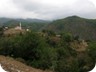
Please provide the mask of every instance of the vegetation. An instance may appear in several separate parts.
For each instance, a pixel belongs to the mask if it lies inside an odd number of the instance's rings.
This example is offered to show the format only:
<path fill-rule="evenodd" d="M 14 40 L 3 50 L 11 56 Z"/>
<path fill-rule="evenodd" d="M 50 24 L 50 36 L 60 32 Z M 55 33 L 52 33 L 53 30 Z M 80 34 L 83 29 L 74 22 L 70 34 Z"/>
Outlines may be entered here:
<path fill-rule="evenodd" d="M 4 31 L 2 27 L 0 29 L 0 55 L 9 56 L 14 58 L 15 59 L 20 59 L 21 62 L 25 62 L 24 63 L 33 67 L 42 69 L 46 70 L 46 69 L 50 70 L 54 72 L 87 72 L 93 68 L 96 61 L 96 43 L 95 39 L 96 35 L 95 34 L 96 28 L 94 27 L 95 25 L 95 20 L 91 20 L 79 18 L 80 17 L 72 16 L 74 17 L 70 17 L 63 19 L 51 22 L 53 23 L 47 26 L 49 30 L 47 30 L 47 28 L 44 30 L 45 25 L 42 23 L 40 23 L 41 25 L 40 27 L 39 23 L 36 23 L 37 25 L 35 25 L 35 23 L 31 26 L 31 23 L 28 23 L 28 26 L 26 25 L 26 22 L 24 22 L 25 24 L 24 26 L 27 27 L 33 26 L 34 29 L 31 31 L 14 35 L 7 36 L 3 34 Z M 39 29 L 40 32 L 36 32 L 36 29 Z M 14 22 L 13 21 L 8 23 L 12 23 L 11 27 L 12 26 Z M 86 41 L 82 40 L 82 38 L 86 39 Z M 38 27 L 36 26 L 38 25 Z M 42 26 L 42 30 L 41 28 Z M 88 34 L 85 34 L 86 33 Z M 88 39 L 90 40 L 87 40 Z M 95 40 L 92 40 L 93 39 Z"/>
<path fill-rule="evenodd" d="M 91 42 L 89 43 L 89 47 L 88 50 L 89 48 L 89 53 L 95 62 L 96 62 L 96 42 Z"/>
<path fill-rule="evenodd" d="M 61 37 L 57 37 L 54 32 L 48 31 L 42 31 L 42 33 L 41 34 L 37 32 L 28 32 L 25 34 L 18 34 L 14 36 L 1 36 L 0 41 L 0 53 L 1 55 L 10 56 L 17 59 L 18 58 L 24 59 L 22 60 L 21 61 L 33 67 L 43 69 L 45 69 L 43 70 L 47 69 L 57 72 L 64 72 L 62 71 L 69 72 L 79 72 L 83 71 L 81 72 L 86 72 L 91 69 L 91 67 L 95 64 L 92 61 L 91 63 L 92 59 L 95 59 L 96 55 L 94 51 L 96 51 L 96 50 L 93 50 L 96 48 L 94 48 L 96 44 L 90 45 L 89 49 L 91 50 L 87 51 L 87 50 L 83 52 L 81 51 L 80 53 L 75 50 L 74 50 L 70 47 L 70 43 L 74 41 L 75 40 L 74 36 L 73 36 L 69 33 L 63 33 L 62 32 Z M 54 38 L 56 39 L 54 42 Z M 56 41 L 57 40 L 59 41 Z"/>

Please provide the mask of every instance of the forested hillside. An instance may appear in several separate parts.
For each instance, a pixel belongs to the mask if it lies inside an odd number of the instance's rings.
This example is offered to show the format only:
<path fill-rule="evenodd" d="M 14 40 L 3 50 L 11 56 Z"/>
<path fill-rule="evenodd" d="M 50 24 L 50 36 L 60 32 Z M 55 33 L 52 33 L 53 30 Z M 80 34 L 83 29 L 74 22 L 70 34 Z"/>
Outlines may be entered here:
<path fill-rule="evenodd" d="M 87 19 L 76 16 L 70 16 L 72 17 L 68 17 L 63 19 L 56 20 L 49 24 L 45 29 L 48 28 L 46 29 L 54 31 L 58 33 L 63 32 L 69 32 L 76 36 L 79 36 L 84 39 L 89 40 L 96 40 L 96 20 L 94 19 Z"/>
<path fill-rule="evenodd" d="M 22 62 L 26 64 L 27 65 L 44 70 L 49 70 L 53 72 L 64 72 L 62 71 L 69 72 L 87 72 L 93 68 L 95 64 L 94 62 L 96 62 L 96 42 L 87 41 L 89 42 L 87 42 L 78 38 L 73 36 L 72 34 L 68 33 L 62 33 L 59 38 L 54 32 L 50 31 L 44 31 L 37 33 L 39 32 L 35 32 L 31 31 L 33 32 L 27 32 L 24 34 L 19 34 L 13 35 L 15 36 L 9 35 L 7 36 L 2 33 L 1 35 L 0 33 L 0 55 L 9 56 L 15 58 L 13 59 L 17 59 Z"/>

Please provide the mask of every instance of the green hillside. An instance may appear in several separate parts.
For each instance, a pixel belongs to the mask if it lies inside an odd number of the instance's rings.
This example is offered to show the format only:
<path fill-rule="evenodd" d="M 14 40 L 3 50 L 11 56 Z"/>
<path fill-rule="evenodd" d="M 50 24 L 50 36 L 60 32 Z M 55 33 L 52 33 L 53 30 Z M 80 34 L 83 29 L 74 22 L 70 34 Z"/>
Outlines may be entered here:
<path fill-rule="evenodd" d="M 90 40 L 88 39 L 92 40 L 96 40 L 96 20 L 94 19 L 87 19 L 76 16 L 72 16 L 62 19 L 56 20 L 51 23 L 46 27 L 48 30 L 52 30 L 58 33 L 59 31 L 59 33 L 62 32 L 69 32 L 76 36 L 79 36 L 84 39 L 86 39 Z"/>

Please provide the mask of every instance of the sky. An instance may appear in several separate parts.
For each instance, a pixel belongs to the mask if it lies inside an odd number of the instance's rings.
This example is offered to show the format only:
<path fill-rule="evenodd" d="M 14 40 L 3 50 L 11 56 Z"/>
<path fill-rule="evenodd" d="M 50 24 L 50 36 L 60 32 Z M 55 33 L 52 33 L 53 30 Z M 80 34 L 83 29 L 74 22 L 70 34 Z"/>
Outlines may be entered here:
<path fill-rule="evenodd" d="M 0 17 L 15 18 L 33 18 L 42 19 L 49 20 L 53 19 L 66 18 L 64 17 L 75 15 L 80 16 L 86 18 L 92 19 L 96 19 L 96 0 L 0 0 Z"/>

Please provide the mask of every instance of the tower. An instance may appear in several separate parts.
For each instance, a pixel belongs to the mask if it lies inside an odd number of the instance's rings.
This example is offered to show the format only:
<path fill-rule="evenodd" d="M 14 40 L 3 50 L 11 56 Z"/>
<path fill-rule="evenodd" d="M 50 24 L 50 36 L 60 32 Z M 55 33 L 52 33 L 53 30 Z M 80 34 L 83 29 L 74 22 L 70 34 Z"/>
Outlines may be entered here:
<path fill-rule="evenodd" d="M 17 27 L 14 28 L 17 30 L 22 30 L 21 21 Z"/>
<path fill-rule="evenodd" d="M 22 30 L 21 21 L 19 24 L 20 30 Z"/>

